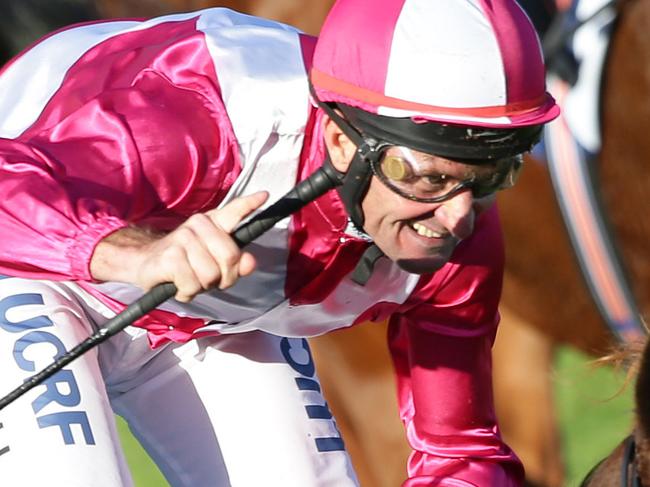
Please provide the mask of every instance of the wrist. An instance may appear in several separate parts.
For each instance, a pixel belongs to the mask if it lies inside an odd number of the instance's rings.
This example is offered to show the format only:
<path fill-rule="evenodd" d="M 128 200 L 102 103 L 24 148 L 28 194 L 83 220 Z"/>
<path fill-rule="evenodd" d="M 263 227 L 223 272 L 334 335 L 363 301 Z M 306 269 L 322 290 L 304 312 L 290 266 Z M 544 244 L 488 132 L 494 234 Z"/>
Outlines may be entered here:
<path fill-rule="evenodd" d="M 98 242 L 94 250 L 90 262 L 89 269 L 93 280 L 100 281 L 115 281 L 136 284 L 138 271 L 145 254 L 144 249 L 162 236 L 144 228 L 131 226 L 117 230 Z"/>

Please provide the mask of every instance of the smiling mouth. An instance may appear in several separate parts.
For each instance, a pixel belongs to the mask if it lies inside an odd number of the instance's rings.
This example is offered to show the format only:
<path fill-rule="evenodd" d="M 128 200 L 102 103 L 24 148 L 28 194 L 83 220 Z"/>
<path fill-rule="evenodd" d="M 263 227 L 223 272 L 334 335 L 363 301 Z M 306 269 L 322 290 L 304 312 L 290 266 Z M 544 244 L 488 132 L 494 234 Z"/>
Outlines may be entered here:
<path fill-rule="evenodd" d="M 409 225 L 418 235 L 429 238 L 434 238 L 438 239 L 443 238 L 447 235 L 434 231 L 422 224 L 417 222 L 410 222 Z"/>

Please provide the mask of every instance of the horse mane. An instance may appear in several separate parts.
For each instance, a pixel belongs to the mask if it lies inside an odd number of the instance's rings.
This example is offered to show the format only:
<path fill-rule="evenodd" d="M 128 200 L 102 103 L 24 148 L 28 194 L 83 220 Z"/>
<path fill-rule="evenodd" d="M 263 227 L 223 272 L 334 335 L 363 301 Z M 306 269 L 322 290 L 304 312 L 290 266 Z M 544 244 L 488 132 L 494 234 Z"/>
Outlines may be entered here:
<path fill-rule="evenodd" d="M 618 394 L 635 381 L 636 408 L 635 413 L 635 425 L 631 435 L 622 440 L 609 455 L 596 465 L 582 482 L 580 487 L 610 487 L 615 484 L 623 487 L 638 486 L 633 480 L 638 477 L 642 485 L 650 486 L 650 394 L 650 340 L 638 340 L 617 347 L 594 363 L 601 365 L 611 365 L 615 368 L 626 372 L 626 379 Z"/>

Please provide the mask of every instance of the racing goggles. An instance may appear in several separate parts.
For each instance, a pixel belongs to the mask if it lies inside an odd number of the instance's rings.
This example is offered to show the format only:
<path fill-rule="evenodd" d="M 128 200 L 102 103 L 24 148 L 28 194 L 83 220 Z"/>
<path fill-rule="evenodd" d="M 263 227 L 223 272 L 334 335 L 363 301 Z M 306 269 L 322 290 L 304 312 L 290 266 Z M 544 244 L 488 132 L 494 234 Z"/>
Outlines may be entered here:
<path fill-rule="evenodd" d="M 483 198 L 500 190 L 512 187 L 517 180 L 523 161 L 523 153 L 529 151 L 539 140 L 542 129 L 541 125 L 512 128 L 493 128 L 462 126 L 429 121 L 422 123 L 406 118 L 389 117 L 369 112 L 341 103 L 324 103 L 319 101 L 310 85 L 312 95 L 319 105 L 358 148 L 352 166 L 355 160 L 362 162 L 361 169 L 349 170 L 343 181 L 344 191 L 347 186 L 346 179 L 359 180 L 364 178 L 363 162 L 368 163 L 374 175 L 391 190 L 408 199 L 425 203 L 442 202 L 467 188 L 475 198 Z M 358 192 L 352 191 L 355 198 Z"/>
<path fill-rule="evenodd" d="M 515 183 L 521 169 L 523 157 L 519 155 L 479 162 L 473 160 L 469 164 L 458 161 L 453 161 L 418 151 L 402 146 L 381 143 L 373 149 L 378 152 L 378 157 L 368 157 L 374 175 L 386 186 L 396 193 L 408 199 L 425 203 L 443 202 L 464 190 L 470 190 L 474 198 L 483 198 L 503 189 L 511 188 Z"/>

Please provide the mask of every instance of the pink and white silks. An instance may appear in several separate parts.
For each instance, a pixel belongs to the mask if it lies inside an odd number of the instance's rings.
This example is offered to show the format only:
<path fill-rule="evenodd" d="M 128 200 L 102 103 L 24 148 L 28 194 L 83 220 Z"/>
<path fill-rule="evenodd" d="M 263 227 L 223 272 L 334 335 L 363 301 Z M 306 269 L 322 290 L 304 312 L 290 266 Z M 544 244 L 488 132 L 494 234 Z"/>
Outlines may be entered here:
<path fill-rule="evenodd" d="M 188 304 L 170 301 L 70 368 L 79 394 L 75 403 L 55 386 L 37 388 L 1 416 L 5 431 L 15 428 L 8 453 L 0 456 L 3 471 L 21 475 L 22 486 L 45 479 L 65 479 L 65 485 L 128 485 L 130 481 L 117 446 L 109 407 L 124 416 L 173 485 L 280 485 L 285 486 L 356 485 L 355 476 L 323 399 L 303 338 L 369 320 L 390 319 L 389 343 L 397 372 L 400 412 L 412 450 L 404 486 L 521 485 L 523 466 L 500 438 L 492 403 L 490 350 L 496 331 L 503 262 L 503 247 L 496 208 L 479 216 L 473 236 L 459 244 L 450 262 L 433 275 L 411 275 L 383 258 L 363 288 L 347 278 L 368 243 L 351 234 L 342 204 L 334 191 L 279 224 L 248 247 L 258 259 L 259 269 L 229 290 L 205 293 Z M 126 283 L 94 283 L 87 267 L 97 241 L 130 223 L 170 231 L 191 214 L 222 205 L 238 196 L 265 189 L 274 201 L 322 163 L 324 150 L 320 134 L 320 113 L 310 102 L 306 75 L 315 40 L 286 26 L 219 8 L 143 21 L 107 21 L 69 28 L 42 40 L 0 72 L 0 274 L 16 277 L 0 280 L 0 363 L 4 372 L 0 384 L 7 391 L 53 356 L 51 345 L 68 347 L 142 293 Z M 66 429 L 61 416 L 45 421 L 40 418 L 83 408 L 89 428 Z M 46 456 L 53 471 L 32 469 L 33 455 Z M 478 15 L 483 1 L 458 2 Z M 26 360 L 28 350 L 40 357 Z"/>

